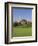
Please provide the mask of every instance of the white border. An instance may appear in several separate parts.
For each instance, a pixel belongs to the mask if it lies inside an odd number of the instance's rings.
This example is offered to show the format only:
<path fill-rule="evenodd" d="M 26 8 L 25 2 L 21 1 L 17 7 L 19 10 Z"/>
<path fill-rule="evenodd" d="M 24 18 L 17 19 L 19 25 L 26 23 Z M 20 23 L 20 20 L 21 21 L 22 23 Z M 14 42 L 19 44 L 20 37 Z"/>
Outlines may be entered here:
<path fill-rule="evenodd" d="M 23 5 L 13 4 L 9 4 L 9 42 L 21 41 L 26 41 L 35 40 L 35 6 L 33 5 L 34 6 L 30 5 Z M 11 24 L 12 26 L 11 21 L 11 7 L 26 7 L 30 8 L 28 7 L 33 8 L 32 13 L 32 36 L 22 37 L 15 37 L 11 38 L 11 27 L 12 29 Z"/>

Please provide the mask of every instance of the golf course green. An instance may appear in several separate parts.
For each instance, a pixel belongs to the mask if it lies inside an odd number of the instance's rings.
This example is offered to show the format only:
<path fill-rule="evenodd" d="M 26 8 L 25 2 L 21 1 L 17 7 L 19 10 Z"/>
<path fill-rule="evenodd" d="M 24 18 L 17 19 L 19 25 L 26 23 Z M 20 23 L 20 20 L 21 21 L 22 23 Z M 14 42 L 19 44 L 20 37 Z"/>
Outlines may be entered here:
<path fill-rule="evenodd" d="M 12 36 L 13 37 L 17 37 L 28 36 L 32 36 L 32 26 L 28 26 L 27 24 L 26 26 L 24 25 L 22 26 L 13 27 Z"/>

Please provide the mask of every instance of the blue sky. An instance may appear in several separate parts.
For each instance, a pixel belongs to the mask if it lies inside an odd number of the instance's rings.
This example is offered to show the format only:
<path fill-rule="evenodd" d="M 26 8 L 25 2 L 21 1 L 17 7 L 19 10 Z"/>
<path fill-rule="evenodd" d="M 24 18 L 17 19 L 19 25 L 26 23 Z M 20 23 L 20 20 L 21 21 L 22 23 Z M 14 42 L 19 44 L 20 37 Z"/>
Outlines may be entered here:
<path fill-rule="evenodd" d="M 13 14 L 12 12 L 13 18 L 14 23 L 15 21 L 19 21 L 23 19 L 29 20 L 32 21 L 32 9 L 27 9 L 29 8 L 25 9 L 17 8 L 13 8 L 12 10 Z"/>

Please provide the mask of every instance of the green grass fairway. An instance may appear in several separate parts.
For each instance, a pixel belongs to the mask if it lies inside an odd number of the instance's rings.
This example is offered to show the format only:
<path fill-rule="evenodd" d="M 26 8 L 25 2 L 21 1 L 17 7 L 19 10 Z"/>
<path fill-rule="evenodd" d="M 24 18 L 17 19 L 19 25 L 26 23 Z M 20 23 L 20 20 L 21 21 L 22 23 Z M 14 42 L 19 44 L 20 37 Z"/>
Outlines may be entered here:
<path fill-rule="evenodd" d="M 23 27 L 25 28 L 21 27 L 14 27 L 13 30 L 13 34 L 12 32 L 13 37 L 17 37 L 28 36 L 32 36 L 32 27 Z"/>

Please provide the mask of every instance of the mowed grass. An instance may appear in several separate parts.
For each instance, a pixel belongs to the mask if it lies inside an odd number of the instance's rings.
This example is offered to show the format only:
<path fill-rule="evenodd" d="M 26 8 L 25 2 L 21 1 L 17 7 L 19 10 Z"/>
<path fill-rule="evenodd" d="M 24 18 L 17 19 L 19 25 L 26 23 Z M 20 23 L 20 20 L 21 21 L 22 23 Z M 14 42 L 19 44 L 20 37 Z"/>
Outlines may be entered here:
<path fill-rule="evenodd" d="M 13 32 L 12 36 L 14 37 L 18 37 L 27 36 L 32 36 L 32 27 L 30 25 L 30 27 L 18 26 L 13 28 Z"/>

